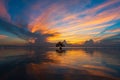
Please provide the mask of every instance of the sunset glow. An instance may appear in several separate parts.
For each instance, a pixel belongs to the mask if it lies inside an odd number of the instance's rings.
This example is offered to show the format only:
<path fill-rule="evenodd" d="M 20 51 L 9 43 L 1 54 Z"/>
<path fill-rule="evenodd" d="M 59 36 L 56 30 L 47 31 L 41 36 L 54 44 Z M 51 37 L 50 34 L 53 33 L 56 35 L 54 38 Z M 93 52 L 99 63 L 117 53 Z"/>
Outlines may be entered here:
<path fill-rule="evenodd" d="M 92 39 L 97 42 L 98 42 L 109 37 L 116 36 L 118 34 L 120 34 L 120 21 L 119 23 L 120 17 L 120 1 L 118 0 L 104 0 L 97 2 L 98 1 L 88 0 L 83 1 L 81 0 L 75 0 L 75 2 L 74 4 L 71 0 L 69 1 L 65 1 L 57 0 L 56 2 L 52 1 L 48 1 L 46 0 L 42 2 L 38 0 L 33 1 L 29 2 L 24 2 L 26 3 L 22 6 L 26 8 L 20 8 L 22 5 L 24 1 L 22 0 L 21 3 L 15 3 L 20 5 L 19 6 L 20 11 L 14 9 L 13 7 L 17 6 L 16 5 L 9 7 L 9 9 L 5 6 L 10 6 L 10 4 L 15 4 L 10 1 L 12 0 L 8 1 L 9 4 L 5 4 L 7 3 L 3 0 L 1 0 L 0 3 L 0 9 L 1 7 L 0 14 L 0 19 L 4 20 L 12 24 L 31 32 L 32 33 L 39 33 L 42 35 L 50 35 L 52 36 L 47 36 L 45 39 L 46 42 L 54 43 L 65 40 L 70 44 L 82 44 L 86 41 Z M 3 36 L 5 36 L 14 37 L 11 35 L 9 36 L 7 32 L 6 34 L 6 31 L 2 31 L 4 32 L 0 32 Z M 1 28 L 5 26 L 0 26 Z M 20 12 L 21 14 L 17 13 Z M 14 33 L 11 34 L 15 35 Z M 1 36 L 0 40 L 2 38 Z M 17 17 L 20 16 L 22 17 Z"/>

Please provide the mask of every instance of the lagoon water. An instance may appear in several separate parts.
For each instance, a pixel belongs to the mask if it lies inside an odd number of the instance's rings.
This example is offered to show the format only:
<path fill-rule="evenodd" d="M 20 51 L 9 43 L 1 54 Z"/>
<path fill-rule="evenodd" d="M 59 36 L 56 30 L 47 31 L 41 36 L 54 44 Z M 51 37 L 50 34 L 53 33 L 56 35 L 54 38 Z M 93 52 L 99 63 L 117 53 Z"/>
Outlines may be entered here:
<path fill-rule="evenodd" d="M 61 50 L 59 50 L 55 48 L 50 48 L 44 49 L 39 48 L 35 49 L 0 49 L 0 80 L 120 80 L 120 49 L 116 48 L 68 48 Z"/>

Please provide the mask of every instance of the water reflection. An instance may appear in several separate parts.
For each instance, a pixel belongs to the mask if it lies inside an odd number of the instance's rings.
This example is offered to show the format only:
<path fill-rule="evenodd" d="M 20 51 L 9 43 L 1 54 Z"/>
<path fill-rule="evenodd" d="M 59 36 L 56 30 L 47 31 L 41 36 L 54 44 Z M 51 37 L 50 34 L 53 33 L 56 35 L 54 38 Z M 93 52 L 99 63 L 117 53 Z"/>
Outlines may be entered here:
<path fill-rule="evenodd" d="M 56 52 L 59 53 L 65 53 L 66 51 L 67 50 L 57 49 Z"/>
<path fill-rule="evenodd" d="M 119 49 L 107 48 L 87 48 L 67 49 L 57 50 L 54 48 L 48 48 L 46 49 L 10 49 L 0 50 L 0 80 L 119 80 L 120 78 L 120 53 L 119 55 L 120 50 Z"/>
<path fill-rule="evenodd" d="M 65 55 L 66 51 L 65 49 L 58 49 L 57 48 L 56 53 L 61 56 Z"/>

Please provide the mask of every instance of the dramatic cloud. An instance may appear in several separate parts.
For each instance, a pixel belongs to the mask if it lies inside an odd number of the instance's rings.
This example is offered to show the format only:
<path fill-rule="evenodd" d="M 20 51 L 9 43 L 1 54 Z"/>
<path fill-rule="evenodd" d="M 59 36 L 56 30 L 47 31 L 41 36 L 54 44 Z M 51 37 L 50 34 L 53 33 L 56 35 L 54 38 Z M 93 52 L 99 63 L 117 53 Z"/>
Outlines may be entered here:
<path fill-rule="evenodd" d="M 35 21 L 34 26 L 32 29 L 33 32 L 39 30 L 45 33 L 46 32 L 52 32 L 56 31 L 60 33 L 60 35 L 58 36 L 49 37 L 47 40 L 50 42 L 53 42 L 66 39 L 68 41 L 72 43 L 79 43 L 83 42 L 87 39 L 94 38 L 94 36 L 100 34 L 104 29 L 115 24 L 114 20 L 115 21 L 120 19 L 120 10 L 119 12 L 120 6 L 110 8 L 108 7 L 119 2 L 120 1 L 116 0 L 114 1 L 106 2 L 97 6 L 93 7 L 92 8 L 77 12 L 78 13 L 72 13 L 69 11 L 68 11 L 66 6 L 60 10 L 56 7 L 58 6 L 53 6 L 52 10 L 47 9 L 49 10 L 43 11 L 43 14 L 45 15 L 41 15 L 41 16 L 37 18 L 37 21 Z M 57 14 L 58 12 L 62 14 L 63 15 L 59 15 Z M 105 11 L 104 8 L 105 8 L 109 8 Z M 55 16 L 50 15 L 52 14 L 55 14 Z M 101 38 L 102 40 L 105 36 L 102 38 Z M 96 39 L 99 40 L 101 39 Z M 58 3 L 57 5 L 59 5 Z M 102 37 L 101 35 L 100 37 Z M 42 16 L 42 19 L 41 17 Z M 99 33 L 98 32 L 99 30 Z M 81 37 L 78 37 L 79 36 Z"/>
<path fill-rule="evenodd" d="M 81 44 L 85 42 L 86 40 L 93 39 L 98 42 L 108 38 L 112 38 L 112 36 L 118 36 L 118 35 L 120 31 L 120 22 L 119 24 L 120 16 L 120 1 L 118 0 L 108 0 L 100 1 L 100 3 L 97 2 L 92 0 L 74 0 L 76 1 L 70 0 L 55 0 L 57 1 L 51 0 L 52 1 L 47 0 L 43 1 L 39 0 L 34 0 L 29 2 L 28 0 L 25 1 L 23 0 L 19 2 L 13 3 L 12 0 L 9 0 L 7 8 L 6 7 L 3 0 L 1 1 L 0 2 L 1 11 L 0 15 L 8 20 L 10 19 L 10 15 L 15 25 L 8 24 L 11 26 L 9 26 L 4 24 L 5 25 L 0 26 L 0 27 L 7 31 L 8 32 L 10 32 L 16 35 L 20 38 L 26 40 L 30 39 L 31 42 L 31 39 L 34 43 L 34 38 L 41 42 L 48 42 L 53 43 L 64 40 L 71 44 Z M 14 6 L 9 6 L 12 4 L 14 4 Z M 6 22 L 1 22 L 1 24 L 4 23 Z M 3 28 L 3 26 L 8 26 L 6 27 Z M 14 28 L 13 27 L 11 28 L 12 25 Z M 9 8 L 9 13 L 8 11 Z M 20 10 L 15 10 L 18 9 Z M 18 8 L 17 6 L 18 4 Z"/>

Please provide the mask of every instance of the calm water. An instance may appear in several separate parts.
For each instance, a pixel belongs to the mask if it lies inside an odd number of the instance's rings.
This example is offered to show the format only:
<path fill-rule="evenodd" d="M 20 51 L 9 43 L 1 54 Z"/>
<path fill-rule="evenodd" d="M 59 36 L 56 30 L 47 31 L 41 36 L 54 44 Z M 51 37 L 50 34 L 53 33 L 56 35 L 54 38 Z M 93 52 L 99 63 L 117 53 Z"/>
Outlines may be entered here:
<path fill-rule="evenodd" d="M 120 80 L 120 50 L 115 48 L 72 48 L 74 49 L 70 48 L 61 50 L 57 50 L 54 48 L 50 48 L 46 49 L 0 49 L 0 80 Z"/>

